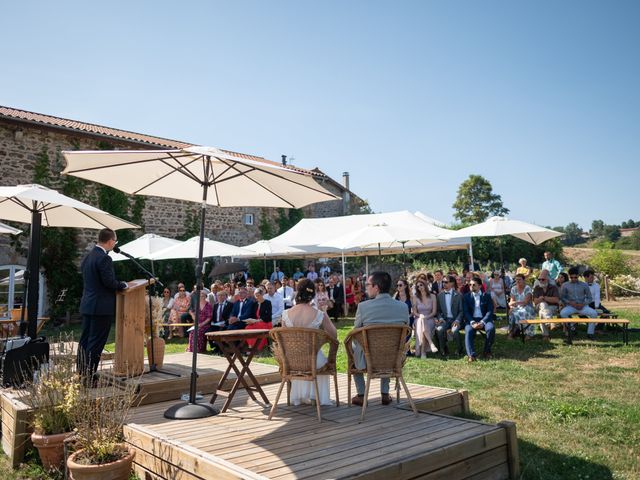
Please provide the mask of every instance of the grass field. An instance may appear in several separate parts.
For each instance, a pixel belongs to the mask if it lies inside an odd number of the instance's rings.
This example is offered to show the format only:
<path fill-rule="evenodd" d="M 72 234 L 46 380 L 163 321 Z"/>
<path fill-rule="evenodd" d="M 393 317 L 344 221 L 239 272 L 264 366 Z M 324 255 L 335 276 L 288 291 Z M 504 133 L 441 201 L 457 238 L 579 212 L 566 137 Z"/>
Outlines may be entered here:
<path fill-rule="evenodd" d="M 630 345 L 623 346 L 620 331 L 610 331 L 597 335 L 596 341 L 587 341 L 583 325 L 573 346 L 563 345 L 560 334 L 555 332 L 551 342 L 544 345 L 539 339 L 523 344 L 518 340 L 508 340 L 505 332 L 498 330 L 493 360 L 468 363 L 465 358 L 452 357 L 446 361 L 432 356 L 426 360 L 409 358 L 405 368 L 405 378 L 410 382 L 469 391 L 472 418 L 492 423 L 502 420 L 516 421 L 523 479 L 593 479 L 640 479 L 640 332 L 630 332 Z M 175 339 L 167 343 L 167 353 L 184 352 L 186 339 Z M 619 310 L 620 317 L 632 320 L 632 328 L 640 329 L 640 314 Z M 37 471 L 30 473 L 24 469 L 6 478 L 41 478 Z M 351 328 L 352 319 L 339 322 L 339 335 L 342 340 Z M 339 366 L 344 372 L 346 357 L 342 347 L 339 354 Z M 274 363 L 273 359 L 266 354 L 255 361 Z M 0 458 L 0 472 L 8 472 L 7 467 Z"/>

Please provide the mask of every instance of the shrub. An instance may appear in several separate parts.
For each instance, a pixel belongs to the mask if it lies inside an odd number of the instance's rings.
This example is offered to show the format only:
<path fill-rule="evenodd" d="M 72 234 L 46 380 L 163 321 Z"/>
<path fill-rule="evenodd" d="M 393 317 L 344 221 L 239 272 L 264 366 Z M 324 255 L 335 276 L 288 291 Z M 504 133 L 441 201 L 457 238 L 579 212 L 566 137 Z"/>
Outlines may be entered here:
<path fill-rule="evenodd" d="M 630 275 L 618 275 L 612 279 L 611 284 L 611 289 L 614 296 L 632 296 L 640 294 L 640 278 L 636 278 Z"/>
<path fill-rule="evenodd" d="M 589 262 L 590 266 L 598 272 L 601 272 L 612 277 L 620 275 L 628 275 L 631 271 L 631 266 L 628 257 L 620 251 L 610 248 L 606 248 L 611 244 L 607 244 L 597 249 L 597 251 Z"/>

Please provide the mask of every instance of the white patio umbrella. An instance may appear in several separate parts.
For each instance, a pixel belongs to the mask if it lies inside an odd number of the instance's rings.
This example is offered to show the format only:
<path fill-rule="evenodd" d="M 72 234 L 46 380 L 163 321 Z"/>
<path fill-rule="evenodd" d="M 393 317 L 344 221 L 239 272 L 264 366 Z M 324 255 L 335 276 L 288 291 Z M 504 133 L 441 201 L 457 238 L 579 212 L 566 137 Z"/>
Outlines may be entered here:
<path fill-rule="evenodd" d="M 452 231 L 448 238 L 469 237 L 486 237 L 510 235 L 535 245 L 538 245 L 550 239 L 564 234 L 544 227 L 517 220 L 513 220 L 506 217 L 494 216 L 481 223 L 464 228 L 456 231 Z"/>
<path fill-rule="evenodd" d="M 146 234 L 126 244 L 120 246 L 119 249 L 136 258 L 142 258 L 160 251 L 172 246 L 182 243 L 180 240 L 173 239 L 154 234 Z M 128 257 L 111 251 L 109 254 L 114 262 L 128 260 Z"/>
<path fill-rule="evenodd" d="M 143 256 L 140 258 L 151 260 L 186 259 L 198 259 L 200 244 L 200 237 L 196 236 L 189 239 L 183 242 L 178 243 L 151 254 Z M 248 250 L 232 245 L 204 238 L 202 253 L 203 258 L 210 257 L 236 257 L 241 255 L 250 253 Z"/>
<path fill-rule="evenodd" d="M 0 219 L 22 222 L 31 224 L 31 228 L 27 272 L 27 305 L 34 305 L 38 304 L 39 284 L 38 277 L 40 265 L 40 231 L 42 226 L 49 227 L 71 227 L 95 229 L 110 228 L 114 230 L 140 227 L 94 207 L 64 195 L 56 191 L 37 184 L 27 184 L 25 185 L 0 187 Z M 36 335 L 37 308 L 28 308 L 28 335 L 34 339 Z"/>
<path fill-rule="evenodd" d="M 129 151 L 67 151 L 62 153 L 68 163 L 63 173 L 108 185 L 131 194 L 146 195 L 179 199 L 201 203 L 200 239 L 196 275 L 198 293 L 202 288 L 202 264 L 203 258 L 206 205 L 221 206 L 256 206 L 286 208 L 300 208 L 309 204 L 338 198 L 319 185 L 308 173 L 244 155 L 235 154 L 212 147 L 193 147 L 177 150 Z M 189 419 L 206 417 L 217 413 L 212 406 L 196 403 L 197 371 L 197 350 L 193 351 L 189 401 L 169 408 L 165 413 L 165 417 L 173 419 Z M 199 309 L 195 309 L 194 336 L 198 335 Z"/>
<path fill-rule="evenodd" d="M 444 241 L 440 236 L 440 230 L 425 222 L 424 227 L 420 228 L 408 227 L 401 225 L 382 223 L 364 226 L 342 235 L 332 240 L 319 245 L 322 247 L 338 248 L 342 250 L 342 273 L 344 279 L 345 273 L 344 251 L 356 248 L 361 248 L 378 247 L 379 257 L 381 254 L 381 248 L 388 248 L 403 247 L 403 259 L 405 254 L 404 249 L 405 244 L 409 242 L 420 245 L 431 244 Z"/>
<path fill-rule="evenodd" d="M 378 248 L 399 248 L 410 242 L 422 245 L 430 244 L 444 241 L 440 233 L 431 229 L 429 225 L 425 223 L 425 228 L 417 228 L 407 227 L 400 225 L 392 225 L 385 223 L 364 226 L 342 235 L 330 241 L 324 242 L 318 246 L 327 247 L 338 248 L 342 250 L 347 250 L 355 248 L 368 248 L 378 246 Z"/>
<path fill-rule="evenodd" d="M 252 252 L 248 257 L 253 258 L 259 257 L 263 259 L 264 265 L 264 270 L 266 275 L 266 258 L 273 258 L 273 273 L 276 269 L 276 258 L 279 258 L 298 255 L 305 255 L 307 251 L 270 240 L 260 240 L 252 244 L 241 247 Z"/>
<path fill-rule="evenodd" d="M 508 219 L 507 217 L 497 216 L 492 216 L 484 222 L 451 232 L 448 238 L 471 237 L 489 237 L 510 235 L 533 244 L 538 245 L 549 239 L 563 235 L 562 233 L 536 225 L 521 221 Z M 503 266 L 503 261 L 501 244 L 499 250 L 501 269 Z M 470 249 L 471 253 L 471 264 L 473 265 L 472 249 Z M 507 314 L 509 310 L 507 305 Z"/>
<path fill-rule="evenodd" d="M 3 223 L 0 223 L 0 234 L 11 234 L 15 235 L 21 233 L 23 232 L 21 230 L 10 226 Z"/>

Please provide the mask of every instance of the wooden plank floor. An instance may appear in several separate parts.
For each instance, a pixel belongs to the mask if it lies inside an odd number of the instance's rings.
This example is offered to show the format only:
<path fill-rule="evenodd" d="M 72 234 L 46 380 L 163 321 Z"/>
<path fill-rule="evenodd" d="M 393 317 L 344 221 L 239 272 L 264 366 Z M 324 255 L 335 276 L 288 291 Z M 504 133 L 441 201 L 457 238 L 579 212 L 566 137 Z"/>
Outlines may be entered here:
<path fill-rule="evenodd" d="M 136 464 L 139 472 L 153 478 L 198 479 L 211 478 L 258 478 L 281 479 L 304 478 L 322 479 L 329 478 L 409 479 L 418 478 L 509 478 L 509 449 L 508 432 L 504 427 L 433 413 L 421 413 L 416 417 L 403 400 L 399 405 L 381 406 L 379 393 L 372 393 L 365 421 L 359 424 L 360 407 L 346 407 L 346 376 L 340 375 L 341 406 L 322 406 L 322 423 L 318 423 L 314 406 L 287 407 L 284 393 L 273 421 L 267 421 L 269 406 L 256 404 L 242 391 L 237 394 L 231 407 L 226 413 L 204 419 L 185 421 L 167 420 L 162 415 L 171 403 L 140 406 L 133 411 L 131 420 L 125 430 L 129 443 L 137 449 Z M 429 400 L 442 401 L 454 391 L 410 384 L 410 391 L 417 402 L 427 404 Z M 264 385 L 266 396 L 273 402 L 279 384 Z M 377 392 L 378 387 L 375 381 L 371 392 Z"/>
<path fill-rule="evenodd" d="M 138 392 L 141 397 L 141 404 L 148 404 L 171 400 L 178 400 L 182 394 L 189 391 L 192 357 L 191 353 L 185 352 L 166 355 L 163 366 L 160 370 L 178 375 L 177 376 L 156 372 L 145 374 L 140 377 L 127 379 L 113 375 L 110 362 L 103 362 L 100 374 L 117 383 L 138 383 Z M 224 357 L 199 353 L 197 362 L 198 382 L 198 391 L 204 394 L 212 393 L 229 364 Z M 260 384 L 279 382 L 280 378 L 277 367 L 271 365 L 252 363 L 251 369 Z M 225 384 L 225 388 L 231 388 L 236 377 L 232 370 Z M 148 368 L 146 360 L 144 369 Z"/>

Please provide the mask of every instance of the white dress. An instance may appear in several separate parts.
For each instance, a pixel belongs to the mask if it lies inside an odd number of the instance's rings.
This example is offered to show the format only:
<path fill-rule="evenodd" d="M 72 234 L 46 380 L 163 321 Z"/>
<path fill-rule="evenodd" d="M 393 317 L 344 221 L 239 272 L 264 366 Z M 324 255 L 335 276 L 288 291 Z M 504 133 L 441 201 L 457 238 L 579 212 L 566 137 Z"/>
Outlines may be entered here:
<path fill-rule="evenodd" d="M 311 400 L 315 400 L 315 390 L 312 381 L 296 380 L 292 380 L 290 398 L 293 405 L 310 404 Z M 330 397 L 330 376 L 326 375 L 318 375 L 317 380 L 321 405 L 332 405 Z M 315 319 L 308 325 L 294 325 L 288 315 L 289 310 L 284 310 L 282 317 L 282 324 L 286 327 L 313 328 L 321 329 L 324 313 L 323 311 L 318 310 Z M 322 367 L 326 364 L 327 358 L 321 350 L 317 353 L 317 369 Z"/>

